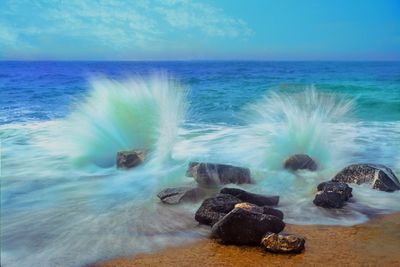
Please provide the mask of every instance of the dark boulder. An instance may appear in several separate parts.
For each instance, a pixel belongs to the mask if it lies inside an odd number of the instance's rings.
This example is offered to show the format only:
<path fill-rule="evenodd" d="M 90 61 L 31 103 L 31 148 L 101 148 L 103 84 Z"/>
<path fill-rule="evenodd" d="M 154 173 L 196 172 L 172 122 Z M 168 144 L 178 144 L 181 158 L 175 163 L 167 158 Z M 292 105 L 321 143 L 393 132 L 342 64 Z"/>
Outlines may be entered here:
<path fill-rule="evenodd" d="M 163 190 L 159 193 L 157 195 L 160 199 L 163 202 L 169 204 L 177 204 L 181 202 L 187 202 L 185 201 L 192 202 L 197 201 L 206 195 L 203 189 L 191 187 L 177 187 L 175 188 L 168 188 Z"/>
<path fill-rule="evenodd" d="M 373 189 L 377 189 L 383 191 L 392 192 L 390 191 L 400 190 L 400 182 L 390 168 L 383 165 L 375 164 L 354 164 L 346 167 L 337 174 L 332 180 L 332 181 L 348 183 L 364 184 L 365 183 L 370 184 Z"/>
<path fill-rule="evenodd" d="M 306 169 L 311 171 L 315 171 L 318 167 L 317 164 L 312 158 L 305 154 L 295 154 L 286 159 L 283 164 L 285 169 L 288 169 L 294 171 Z"/>
<path fill-rule="evenodd" d="M 282 220 L 284 219 L 284 215 L 283 212 L 277 209 L 272 208 L 270 207 L 264 206 L 263 209 L 263 214 L 272 215 L 281 219 Z"/>
<path fill-rule="evenodd" d="M 240 199 L 242 203 L 243 202 L 246 202 L 260 206 L 276 206 L 279 202 L 279 196 L 267 196 L 248 192 L 241 189 L 233 188 L 223 188 L 220 192 L 223 194 L 229 194 L 234 196 Z"/>
<path fill-rule="evenodd" d="M 340 208 L 344 206 L 346 201 L 348 201 L 352 196 L 352 188 L 345 183 L 337 182 L 328 181 L 330 182 L 324 182 L 318 185 L 317 189 L 318 191 L 313 202 L 315 205 L 320 206 L 326 208 Z"/>
<path fill-rule="evenodd" d="M 240 208 L 245 209 L 249 211 L 262 213 L 268 215 L 272 215 L 277 217 L 283 220 L 284 216 L 283 212 L 277 209 L 272 208 L 267 206 L 263 206 L 261 207 L 250 203 L 244 202 L 242 202 L 235 205 L 235 208 Z"/>
<path fill-rule="evenodd" d="M 250 170 L 246 168 L 223 164 L 204 163 L 196 162 L 190 162 L 186 174 L 187 176 L 192 177 L 201 185 L 206 186 L 215 186 L 221 184 L 236 184 L 251 183 Z"/>
<path fill-rule="evenodd" d="M 305 238 L 290 234 L 285 234 L 267 233 L 262 239 L 261 243 L 262 245 L 267 251 L 275 253 L 297 253 L 301 252 L 304 248 L 305 242 Z"/>
<path fill-rule="evenodd" d="M 278 233 L 284 229 L 285 225 L 283 221 L 277 217 L 256 212 L 249 211 L 241 208 L 235 208 L 212 226 L 212 237 L 216 238 L 225 243 L 228 243 L 240 245 L 253 245 L 260 244 L 262 237 L 268 232 Z"/>
<path fill-rule="evenodd" d="M 195 220 L 202 224 L 211 225 L 215 224 L 219 220 L 232 210 L 233 210 L 235 205 L 241 202 L 240 199 L 228 194 L 218 194 L 214 196 L 206 199 L 205 199 L 195 214 Z"/>
<path fill-rule="evenodd" d="M 135 167 L 143 163 L 145 159 L 146 155 L 146 152 L 142 150 L 132 150 L 128 151 L 121 151 L 117 153 L 116 165 L 119 168 L 127 169 Z"/>

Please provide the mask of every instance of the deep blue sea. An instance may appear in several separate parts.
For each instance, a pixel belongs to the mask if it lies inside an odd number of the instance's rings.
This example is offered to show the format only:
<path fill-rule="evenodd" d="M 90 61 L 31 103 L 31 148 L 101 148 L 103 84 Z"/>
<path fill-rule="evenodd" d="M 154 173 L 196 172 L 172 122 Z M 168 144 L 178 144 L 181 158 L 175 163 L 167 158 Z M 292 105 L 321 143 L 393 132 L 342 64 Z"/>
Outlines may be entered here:
<path fill-rule="evenodd" d="M 250 61 L 102 62 L 4 62 L 0 63 L 1 210 L 1 266 L 79 266 L 112 257 L 134 254 L 207 237 L 207 229 L 196 225 L 192 215 L 200 203 L 175 206 L 161 206 L 155 194 L 167 186 L 194 185 L 192 178 L 185 177 L 186 166 L 190 160 L 210 161 L 249 167 L 257 183 L 243 187 L 254 192 L 281 195 L 280 207 L 287 223 L 351 225 L 367 221 L 370 215 L 400 211 L 400 193 L 379 192 L 364 185 L 353 185 L 353 201 L 340 211 L 328 211 L 312 205 L 317 184 L 330 178 L 347 164 L 365 162 L 385 164 L 400 177 L 400 62 L 272 62 Z M 130 171 L 115 170 L 116 151 L 134 148 L 148 149 L 151 157 L 146 164 Z M 290 173 L 282 169 L 282 160 L 295 153 L 307 153 L 317 161 L 320 167 L 317 172 Z"/>

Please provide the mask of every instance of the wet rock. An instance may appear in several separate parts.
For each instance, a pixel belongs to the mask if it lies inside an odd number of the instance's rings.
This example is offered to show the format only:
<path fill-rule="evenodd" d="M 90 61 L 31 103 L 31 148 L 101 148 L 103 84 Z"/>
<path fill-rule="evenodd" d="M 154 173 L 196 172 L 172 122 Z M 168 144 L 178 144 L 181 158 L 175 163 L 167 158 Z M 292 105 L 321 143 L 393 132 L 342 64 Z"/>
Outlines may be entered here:
<path fill-rule="evenodd" d="M 312 158 L 305 154 L 296 154 L 289 157 L 289 158 L 284 161 L 284 168 L 287 169 L 294 171 L 306 169 L 311 171 L 315 171 L 318 168 L 317 164 Z"/>
<path fill-rule="evenodd" d="M 206 186 L 215 186 L 221 184 L 236 184 L 251 183 L 250 170 L 246 168 L 223 164 L 204 163 L 196 162 L 190 162 L 186 174 L 187 176 L 192 177 L 201 185 Z"/>
<path fill-rule="evenodd" d="M 337 174 L 332 180 L 333 181 L 349 183 L 363 184 L 365 183 L 370 184 L 373 189 L 377 189 L 383 191 L 392 192 L 390 191 L 400 190 L 400 182 L 390 168 L 383 165 L 375 164 L 354 164 L 346 167 Z"/>
<path fill-rule="evenodd" d="M 320 206 L 326 208 L 340 208 L 344 206 L 346 201 L 348 201 L 352 196 L 352 188 L 345 183 L 337 182 L 328 181 L 330 182 L 324 182 L 318 185 L 317 189 L 318 191 L 313 202 L 315 205 Z"/>
<path fill-rule="evenodd" d="M 213 225 L 228 213 L 233 210 L 235 205 L 241 202 L 240 199 L 228 194 L 218 194 L 214 196 L 206 199 L 205 199 L 195 214 L 195 220 L 202 224 Z"/>
<path fill-rule="evenodd" d="M 268 215 L 272 215 L 277 217 L 283 220 L 284 216 L 283 212 L 277 209 L 272 208 L 267 206 L 263 206 L 261 207 L 250 203 L 244 202 L 242 202 L 235 205 L 235 208 L 240 208 L 245 209 L 249 211 L 262 213 Z"/>
<path fill-rule="evenodd" d="M 305 243 L 305 239 L 302 237 L 290 234 L 285 234 L 267 233 L 262 239 L 261 243 L 262 245 L 267 251 L 275 253 L 297 253 L 301 252 L 304 248 Z"/>
<path fill-rule="evenodd" d="M 277 217 L 247 210 L 240 208 L 235 208 L 212 226 L 212 237 L 216 238 L 225 243 L 228 243 L 240 245 L 253 245 L 260 244 L 260 242 L 265 233 L 270 232 L 278 233 L 284 229 L 285 225 L 283 221 Z"/>
<path fill-rule="evenodd" d="M 248 192 L 241 189 L 233 188 L 223 188 L 220 192 L 223 194 L 229 194 L 234 196 L 240 199 L 242 203 L 243 202 L 246 202 L 260 206 L 276 206 L 279 202 L 279 196 L 267 196 Z"/>
<path fill-rule="evenodd" d="M 117 158 L 116 163 L 118 168 L 128 169 L 131 168 L 135 167 L 143 163 L 145 159 L 146 153 L 145 151 L 141 150 L 132 150 L 128 151 L 121 151 L 117 153 Z"/>
<path fill-rule="evenodd" d="M 200 188 L 190 187 L 177 187 L 173 188 L 168 188 L 163 190 L 159 193 L 157 195 L 160 199 L 163 202 L 169 204 L 177 204 L 181 202 L 193 202 L 197 201 L 203 197 L 205 196 L 205 194 L 204 190 Z"/>

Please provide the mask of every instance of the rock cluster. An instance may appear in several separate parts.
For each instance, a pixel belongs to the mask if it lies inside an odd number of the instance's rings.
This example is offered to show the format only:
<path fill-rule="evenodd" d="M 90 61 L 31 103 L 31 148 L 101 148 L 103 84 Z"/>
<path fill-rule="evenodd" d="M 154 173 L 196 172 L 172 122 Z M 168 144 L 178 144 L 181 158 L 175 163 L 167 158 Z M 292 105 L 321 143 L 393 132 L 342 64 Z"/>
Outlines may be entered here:
<path fill-rule="evenodd" d="M 264 245 L 268 251 L 279 253 L 284 253 L 289 252 L 287 239 L 278 240 L 275 244 L 275 250 L 269 250 L 262 242 L 264 236 L 268 233 L 279 233 L 284 229 L 285 225 L 283 221 L 283 213 L 279 210 L 265 205 L 266 202 L 270 205 L 277 205 L 279 201 L 279 197 L 275 196 L 267 196 L 251 193 L 240 189 L 232 188 L 223 188 L 220 193 L 212 197 L 205 199 L 195 214 L 195 218 L 199 223 L 212 226 L 211 233 L 212 237 L 224 243 L 240 245 Z M 297 247 L 290 252 L 299 252 L 303 249 Z M 290 235 L 294 238 L 298 238 L 304 240 L 303 238 Z M 302 243 L 302 248 L 304 248 L 304 243 L 299 242 L 299 247 Z M 279 249 L 281 245 L 283 249 Z"/>
<path fill-rule="evenodd" d="M 304 250 L 305 238 L 291 234 L 282 233 L 285 227 L 283 212 L 270 206 L 277 206 L 279 202 L 279 196 L 268 196 L 249 192 L 241 189 L 227 187 L 222 189 L 216 194 L 205 199 L 206 194 L 204 188 L 215 188 L 221 185 L 251 183 L 252 181 L 249 169 L 230 165 L 200 162 L 190 162 L 186 174 L 197 182 L 198 187 L 184 187 L 168 188 L 160 192 L 158 196 L 162 202 L 169 204 L 176 204 L 186 201 L 197 201 L 204 199 L 194 216 L 196 221 L 202 224 L 211 226 L 211 236 L 223 243 L 242 245 L 261 245 L 267 251 L 275 253 L 298 253 Z M 355 164 L 346 167 L 334 176 L 332 180 L 321 183 L 317 186 L 317 192 L 313 201 L 316 206 L 327 208 L 342 208 L 352 197 L 352 189 L 347 183 L 368 184 L 374 189 L 390 192 L 400 189 L 400 183 L 392 171 L 384 165 L 368 164 Z M 317 164 L 310 156 L 303 154 L 297 154 L 288 158 L 283 164 L 284 168 L 292 171 L 303 170 L 315 171 L 319 168 Z M 130 168 L 136 166 L 144 161 L 144 152 L 135 150 L 119 152 L 117 158 L 117 167 L 122 168 Z"/>
<path fill-rule="evenodd" d="M 390 192 L 397 190 L 400 190 L 400 182 L 390 168 L 383 165 L 375 164 L 354 164 L 346 167 L 337 174 L 335 176 L 332 181 L 348 183 L 364 184 L 365 183 L 371 185 L 372 188 L 383 191 Z"/>
<path fill-rule="evenodd" d="M 235 208 L 240 208 L 248 210 L 253 212 L 262 213 L 268 215 L 272 215 L 277 217 L 282 220 L 283 218 L 283 213 L 276 209 L 272 208 L 268 206 L 261 206 L 261 207 L 250 201 L 246 202 L 234 195 L 227 193 L 233 188 L 223 188 L 219 193 L 212 197 L 205 199 L 195 214 L 195 220 L 202 224 L 213 225 L 228 213 Z M 258 195 L 256 196 L 261 196 L 267 199 L 269 198 L 276 199 L 275 195 L 271 197 L 267 196 Z M 279 202 L 273 202 L 273 205 L 277 205 Z M 241 190 L 247 194 L 251 194 L 251 193 Z"/>
<path fill-rule="evenodd" d="M 347 183 L 362 184 L 367 184 L 371 186 L 371 188 L 382 191 L 390 192 L 400 190 L 400 182 L 390 168 L 383 165 L 375 164 L 353 164 L 346 167 L 334 176 L 334 178 L 330 181 L 319 184 L 317 188 L 318 191 L 313 202 L 315 205 L 327 208 L 342 208 L 345 204 L 352 196 L 352 189 Z"/>
<path fill-rule="evenodd" d="M 345 184 L 346 183 L 327 181 L 329 182 L 324 182 L 318 185 L 317 189 L 318 191 L 313 202 L 315 205 L 327 208 L 340 208 L 344 206 L 345 202 L 349 200 L 352 196 L 352 188 Z"/>

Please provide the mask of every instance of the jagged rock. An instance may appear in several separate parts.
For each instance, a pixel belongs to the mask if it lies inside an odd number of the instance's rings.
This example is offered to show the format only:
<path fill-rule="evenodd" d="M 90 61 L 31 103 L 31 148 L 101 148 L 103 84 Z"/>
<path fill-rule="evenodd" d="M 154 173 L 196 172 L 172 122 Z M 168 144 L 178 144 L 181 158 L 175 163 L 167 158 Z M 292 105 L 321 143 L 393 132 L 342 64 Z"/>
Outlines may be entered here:
<path fill-rule="evenodd" d="M 206 199 L 205 199 L 195 214 L 195 220 L 202 224 L 213 225 L 233 209 L 236 204 L 241 202 L 240 199 L 228 194 L 218 194 L 214 196 Z"/>
<path fill-rule="evenodd" d="M 289 157 L 289 158 L 284 161 L 284 168 L 287 169 L 294 171 L 306 169 L 311 171 L 315 171 L 318 168 L 317 164 L 312 158 L 305 154 L 296 154 Z"/>
<path fill-rule="evenodd" d="M 206 186 L 215 186 L 221 184 L 236 184 L 251 183 L 250 170 L 247 168 L 238 167 L 230 165 L 222 164 L 205 163 L 195 162 L 190 162 L 186 174 L 187 176 L 192 177 L 201 185 Z"/>
<path fill-rule="evenodd" d="M 118 168 L 128 169 L 131 168 L 135 167 L 143 163 L 145 159 L 146 153 L 145 151 L 141 150 L 132 150 L 128 151 L 121 151 L 117 153 L 117 158 L 116 163 Z"/>
<path fill-rule="evenodd" d="M 390 168 L 383 165 L 377 164 L 354 164 L 346 167 L 337 174 L 332 180 L 333 181 L 349 183 L 363 184 L 366 183 L 371 185 L 373 189 L 377 189 L 383 191 L 392 192 L 390 191 L 400 190 L 400 182 Z"/>
<path fill-rule="evenodd" d="M 235 205 L 235 208 L 240 208 L 248 210 L 253 212 L 257 212 L 262 213 L 268 215 L 272 215 L 277 217 L 283 220 L 284 216 L 283 212 L 277 209 L 272 208 L 267 206 L 263 206 L 261 207 L 250 203 L 244 202 L 242 202 Z"/>
<path fill-rule="evenodd" d="M 276 216 L 263 214 L 261 213 L 249 211 L 241 208 L 235 208 L 212 226 L 212 237 L 216 238 L 226 243 L 241 245 L 252 245 L 259 244 L 264 234 L 268 232 L 272 232 L 277 233 L 283 230 L 285 226 L 284 222 Z"/>
<path fill-rule="evenodd" d="M 242 203 L 243 202 L 246 202 L 260 206 L 266 206 L 264 205 L 271 206 L 276 206 L 279 202 L 279 196 L 268 196 L 257 194 L 251 193 L 240 189 L 234 188 L 223 188 L 220 192 L 223 194 L 229 194 L 234 196 L 240 199 Z"/>
<path fill-rule="evenodd" d="M 205 196 L 205 194 L 204 190 L 200 188 L 188 187 L 178 187 L 174 188 L 168 188 L 163 190 L 159 193 L 157 195 L 160 199 L 163 202 L 169 204 L 177 204 L 181 202 L 188 201 L 196 201 L 200 199 Z"/>
<path fill-rule="evenodd" d="M 304 248 L 305 242 L 305 238 L 290 234 L 285 234 L 267 233 L 262 239 L 261 244 L 264 246 L 267 251 L 275 253 L 297 253 L 301 252 Z"/>
<path fill-rule="evenodd" d="M 337 182 L 328 181 L 330 182 L 324 182 L 318 185 L 317 189 L 318 191 L 313 202 L 315 205 L 320 206 L 326 208 L 340 208 L 344 206 L 345 202 L 349 200 L 352 196 L 352 188 L 345 183 Z"/>

